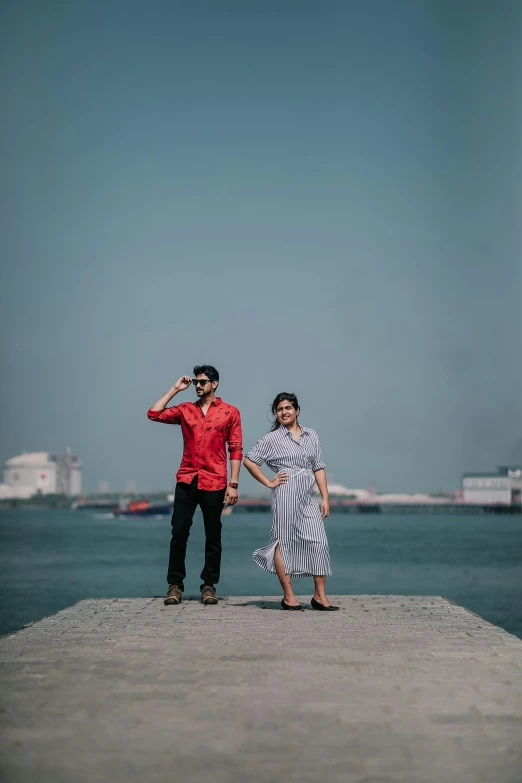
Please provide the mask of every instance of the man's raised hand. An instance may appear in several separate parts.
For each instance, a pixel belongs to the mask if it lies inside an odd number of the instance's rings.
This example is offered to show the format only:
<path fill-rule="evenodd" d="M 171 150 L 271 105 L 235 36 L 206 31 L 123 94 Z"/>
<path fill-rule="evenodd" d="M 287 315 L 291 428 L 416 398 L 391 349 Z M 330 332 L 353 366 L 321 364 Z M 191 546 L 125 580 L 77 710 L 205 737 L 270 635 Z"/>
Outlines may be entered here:
<path fill-rule="evenodd" d="M 176 382 L 173 388 L 177 392 L 185 390 L 191 386 L 192 382 L 192 376 L 184 375 Z"/>

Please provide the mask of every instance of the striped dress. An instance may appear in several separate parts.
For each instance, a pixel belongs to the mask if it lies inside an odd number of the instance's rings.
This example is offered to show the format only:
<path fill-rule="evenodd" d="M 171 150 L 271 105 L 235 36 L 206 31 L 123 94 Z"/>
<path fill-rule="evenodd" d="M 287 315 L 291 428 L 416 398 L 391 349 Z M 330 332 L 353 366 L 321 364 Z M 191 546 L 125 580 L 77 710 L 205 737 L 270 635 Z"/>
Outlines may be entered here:
<path fill-rule="evenodd" d="M 301 438 L 297 442 L 285 427 L 280 425 L 278 429 L 262 437 L 246 456 L 250 460 L 258 465 L 265 464 L 276 473 L 284 469 L 289 477 L 287 483 L 281 484 L 271 491 L 272 523 L 268 545 L 254 552 L 253 559 L 264 570 L 275 574 L 274 556 L 275 548 L 279 545 L 286 573 L 295 577 L 331 575 L 331 568 L 327 538 L 316 493 L 317 489 L 314 472 L 325 467 L 322 457 L 318 435 L 313 429 L 302 427 Z"/>

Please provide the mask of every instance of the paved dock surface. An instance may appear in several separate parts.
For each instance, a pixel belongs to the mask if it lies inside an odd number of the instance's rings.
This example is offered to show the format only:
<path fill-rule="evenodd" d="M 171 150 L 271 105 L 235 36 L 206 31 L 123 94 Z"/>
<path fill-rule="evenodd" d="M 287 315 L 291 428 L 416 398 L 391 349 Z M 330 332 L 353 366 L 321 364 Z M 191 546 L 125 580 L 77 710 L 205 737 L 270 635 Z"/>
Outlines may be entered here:
<path fill-rule="evenodd" d="M 8 783 L 146 783 L 167 782 L 331 783 L 519 783 L 522 779 L 522 641 L 441 597 L 345 596 L 337 598 L 341 612 L 281 612 L 277 598 L 233 597 L 207 608 L 194 600 L 166 608 L 161 599 L 87 600 L 0 640 L 2 744 L 1 780 Z"/>

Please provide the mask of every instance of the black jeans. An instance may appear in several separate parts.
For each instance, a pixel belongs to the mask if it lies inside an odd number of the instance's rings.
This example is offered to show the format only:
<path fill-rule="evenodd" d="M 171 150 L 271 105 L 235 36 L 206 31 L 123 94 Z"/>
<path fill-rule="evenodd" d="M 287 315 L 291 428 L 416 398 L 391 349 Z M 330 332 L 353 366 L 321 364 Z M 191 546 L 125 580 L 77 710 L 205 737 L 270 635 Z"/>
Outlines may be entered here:
<path fill-rule="evenodd" d="M 197 475 L 190 484 L 180 482 L 176 483 L 172 521 L 172 534 L 167 579 L 169 584 L 177 584 L 183 592 L 186 573 L 185 565 L 186 549 L 196 507 L 199 505 L 202 511 L 205 530 L 205 564 L 201 574 L 201 578 L 205 584 L 215 584 L 219 581 L 222 545 L 221 547 L 221 517 L 226 489 L 214 491 L 199 489 Z"/>

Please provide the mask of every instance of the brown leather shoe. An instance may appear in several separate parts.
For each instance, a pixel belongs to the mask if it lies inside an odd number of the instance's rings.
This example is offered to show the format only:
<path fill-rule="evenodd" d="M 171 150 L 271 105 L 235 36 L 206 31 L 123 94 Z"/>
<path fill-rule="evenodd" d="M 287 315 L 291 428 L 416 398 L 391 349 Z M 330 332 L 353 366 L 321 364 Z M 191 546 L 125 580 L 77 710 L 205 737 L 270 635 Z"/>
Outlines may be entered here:
<path fill-rule="evenodd" d="M 206 605 L 215 604 L 219 603 L 216 597 L 216 592 L 214 587 L 210 585 L 203 585 L 201 589 L 202 597 L 202 603 Z"/>
<path fill-rule="evenodd" d="M 176 585 L 169 585 L 168 593 L 164 601 L 164 605 L 176 605 L 180 603 L 182 594 L 181 589 Z"/>

